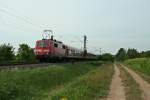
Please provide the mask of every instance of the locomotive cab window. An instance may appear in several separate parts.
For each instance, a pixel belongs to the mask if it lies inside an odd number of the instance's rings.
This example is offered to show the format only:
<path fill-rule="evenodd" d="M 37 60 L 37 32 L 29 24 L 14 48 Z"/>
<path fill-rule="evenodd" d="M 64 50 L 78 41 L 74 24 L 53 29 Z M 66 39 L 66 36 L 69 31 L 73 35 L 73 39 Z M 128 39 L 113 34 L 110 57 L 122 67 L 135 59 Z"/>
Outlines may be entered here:
<path fill-rule="evenodd" d="M 39 41 L 41 42 L 37 42 L 37 46 L 41 47 L 45 47 L 48 46 L 48 43 L 44 41 Z"/>

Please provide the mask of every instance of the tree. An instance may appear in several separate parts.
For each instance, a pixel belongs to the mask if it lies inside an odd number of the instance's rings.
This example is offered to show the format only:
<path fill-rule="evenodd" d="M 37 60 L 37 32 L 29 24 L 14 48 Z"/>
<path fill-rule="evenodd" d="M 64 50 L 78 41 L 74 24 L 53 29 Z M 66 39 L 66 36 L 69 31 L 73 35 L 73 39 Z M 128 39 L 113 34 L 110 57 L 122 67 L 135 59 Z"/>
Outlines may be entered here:
<path fill-rule="evenodd" d="M 136 49 L 132 48 L 134 49 L 128 49 L 127 54 L 127 58 L 130 59 L 136 58 L 139 57 L 139 53 Z"/>
<path fill-rule="evenodd" d="M 109 61 L 113 62 L 114 60 L 114 56 L 113 55 L 109 53 L 106 53 L 99 56 L 99 58 L 100 60 L 105 61 Z"/>
<path fill-rule="evenodd" d="M 28 63 L 35 62 L 36 61 L 35 56 L 33 49 L 32 49 L 26 44 L 20 44 L 19 47 L 17 55 L 17 60 L 20 62 Z"/>
<path fill-rule="evenodd" d="M 4 44 L 0 45 L 0 62 L 3 63 L 11 62 L 14 58 L 15 57 L 14 53 L 14 49 L 13 46 L 12 46 L 9 44 Z"/>
<path fill-rule="evenodd" d="M 148 51 L 143 51 L 140 53 L 140 57 L 150 57 L 150 50 Z"/>
<path fill-rule="evenodd" d="M 124 48 L 120 48 L 117 54 L 116 55 L 116 60 L 120 61 L 124 61 L 126 58 L 126 50 Z"/>
<path fill-rule="evenodd" d="M 150 51 L 146 51 L 145 54 L 146 56 L 144 57 L 150 57 Z"/>

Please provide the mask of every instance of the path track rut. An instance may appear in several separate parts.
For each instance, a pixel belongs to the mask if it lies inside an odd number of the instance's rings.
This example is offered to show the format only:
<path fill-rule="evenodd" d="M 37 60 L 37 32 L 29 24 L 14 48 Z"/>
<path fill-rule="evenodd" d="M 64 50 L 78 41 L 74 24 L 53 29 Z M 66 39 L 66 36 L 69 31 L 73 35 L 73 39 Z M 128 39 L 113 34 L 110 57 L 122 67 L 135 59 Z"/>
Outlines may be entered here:
<path fill-rule="evenodd" d="M 148 83 L 144 80 L 137 74 L 132 70 L 123 65 L 121 66 L 123 67 L 128 71 L 126 72 L 130 72 L 129 73 L 139 85 L 141 90 L 143 91 L 143 96 L 144 100 L 150 100 L 150 84 Z M 118 100 L 119 100 L 119 99 L 118 98 Z"/>
<path fill-rule="evenodd" d="M 119 75 L 120 75 L 120 71 L 117 66 L 118 65 L 114 64 L 114 68 L 115 72 L 113 76 L 112 83 L 111 83 L 109 95 L 108 94 L 107 100 L 125 100 L 125 93 L 124 88 L 122 84 L 121 79 Z"/>

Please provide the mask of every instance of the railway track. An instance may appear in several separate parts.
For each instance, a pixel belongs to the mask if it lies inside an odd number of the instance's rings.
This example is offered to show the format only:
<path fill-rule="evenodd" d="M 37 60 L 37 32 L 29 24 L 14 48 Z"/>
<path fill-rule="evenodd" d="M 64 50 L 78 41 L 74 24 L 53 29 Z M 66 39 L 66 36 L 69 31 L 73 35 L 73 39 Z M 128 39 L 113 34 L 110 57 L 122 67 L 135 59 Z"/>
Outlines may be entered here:
<path fill-rule="evenodd" d="M 48 65 L 53 65 L 57 63 L 34 63 L 32 64 L 4 64 L 0 65 L 0 70 L 10 69 L 8 70 L 15 69 L 20 69 L 33 68 L 46 67 L 50 66 Z"/>
<path fill-rule="evenodd" d="M 48 63 L 33 63 L 29 64 L 23 63 L 9 64 L 0 64 L 0 72 L 2 70 L 6 70 L 19 69 L 25 69 L 30 68 L 28 69 L 32 68 L 30 69 L 34 68 L 38 68 L 47 67 L 50 65 L 58 65 L 67 64 L 71 63 L 69 64 L 79 63 L 83 63 L 86 61 L 75 61 L 71 62 L 62 62 Z M 87 60 L 86 62 L 88 62 Z"/>

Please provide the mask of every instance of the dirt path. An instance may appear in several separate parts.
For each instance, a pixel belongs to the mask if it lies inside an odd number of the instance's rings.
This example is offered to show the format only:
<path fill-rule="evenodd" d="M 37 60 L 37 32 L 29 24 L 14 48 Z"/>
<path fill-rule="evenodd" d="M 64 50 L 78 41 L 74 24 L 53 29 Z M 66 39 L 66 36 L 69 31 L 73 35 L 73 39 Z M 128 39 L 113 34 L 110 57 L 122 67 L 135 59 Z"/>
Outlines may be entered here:
<path fill-rule="evenodd" d="M 125 93 L 124 88 L 121 81 L 121 80 L 120 76 L 119 78 L 120 72 L 117 66 L 114 64 L 115 73 L 114 74 L 110 88 L 110 90 L 107 100 L 125 100 Z"/>
<path fill-rule="evenodd" d="M 149 84 L 145 81 L 137 74 L 132 70 L 128 68 L 123 65 L 122 65 L 129 73 L 139 85 L 141 89 L 143 92 L 143 96 L 144 100 L 150 100 L 150 84 Z"/>

